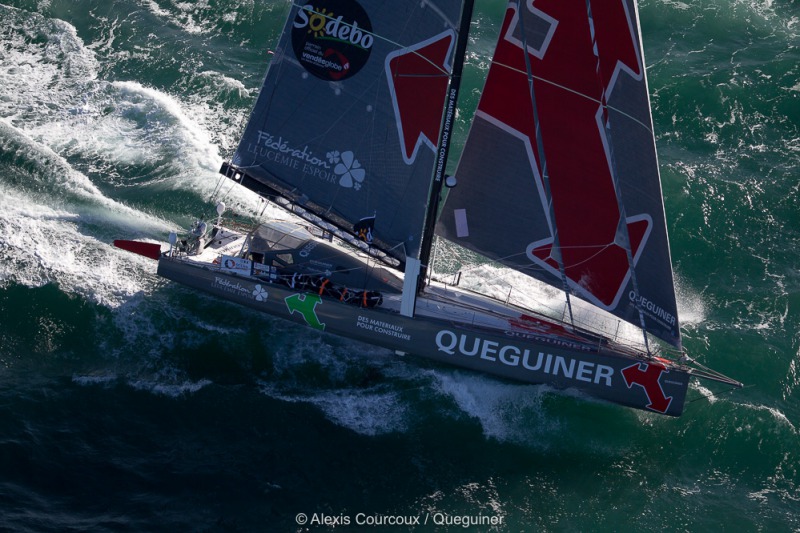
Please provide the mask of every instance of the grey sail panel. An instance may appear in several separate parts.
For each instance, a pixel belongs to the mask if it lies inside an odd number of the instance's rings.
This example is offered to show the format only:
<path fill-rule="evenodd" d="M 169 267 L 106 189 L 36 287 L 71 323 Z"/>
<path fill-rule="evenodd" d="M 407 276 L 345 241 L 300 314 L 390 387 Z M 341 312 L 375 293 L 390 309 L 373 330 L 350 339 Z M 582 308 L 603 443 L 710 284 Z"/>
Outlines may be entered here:
<path fill-rule="evenodd" d="M 461 5 L 461 0 L 427 0 L 423 2 L 316 0 L 311 3 L 293 6 L 256 104 L 232 162 L 246 175 L 276 190 L 308 210 L 350 231 L 354 223 L 374 215 L 373 244 L 400 260 L 418 255 L 426 206 Z"/>
<path fill-rule="evenodd" d="M 522 13 L 517 13 L 517 2 L 510 2 L 480 103 L 456 172 L 459 185 L 449 192 L 437 229 L 439 235 L 560 288 L 563 274 L 572 293 L 638 326 L 642 310 L 647 331 L 679 347 L 680 337 L 660 183 L 636 12 L 633 1 L 537 0 L 522 3 Z M 627 250 L 630 249 L 639 293 L 635 292 Z M 532 91 L 529 83 L 528 64 L 533 76 Z"/>

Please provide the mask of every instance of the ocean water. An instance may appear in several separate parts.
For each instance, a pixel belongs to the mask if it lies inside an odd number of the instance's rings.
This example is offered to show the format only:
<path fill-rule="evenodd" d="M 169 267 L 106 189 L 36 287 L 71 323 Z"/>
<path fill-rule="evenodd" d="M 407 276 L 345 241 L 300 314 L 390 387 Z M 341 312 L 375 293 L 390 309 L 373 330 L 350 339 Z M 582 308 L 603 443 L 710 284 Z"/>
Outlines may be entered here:
<path fill-rule="evenodd" d="M 186 227 L 198 212 L 212 213 L 217 168 L 238 138 L 289 5 L 285 0 L 0 0 L 0 531 L 185 531 L 464 530 L 458 520 L 493 520 L 473 531 L 800 531 L 800 4 L 795 0 L 643 0 L 639 6 L 686 348 L 697 359 L 746 383 L 746 389 L 720 395 L 695 382 L 683 417 L 669 419 L 535 386 L 512 384 L 303 329 L 158 279 L 153 262 L 113 248 L 113 238 L 164 239 L 169 231 Z M 478 0 L 464 95 L 474 105 L 505 3 L 501 0 Z M 260 208 L 250 195 L 236 191 L 232 204 L 244 213 Z M 424 525 L 387 526 L 389 517 Z M 456 131 L 467 129 L 462 115 Z"/>

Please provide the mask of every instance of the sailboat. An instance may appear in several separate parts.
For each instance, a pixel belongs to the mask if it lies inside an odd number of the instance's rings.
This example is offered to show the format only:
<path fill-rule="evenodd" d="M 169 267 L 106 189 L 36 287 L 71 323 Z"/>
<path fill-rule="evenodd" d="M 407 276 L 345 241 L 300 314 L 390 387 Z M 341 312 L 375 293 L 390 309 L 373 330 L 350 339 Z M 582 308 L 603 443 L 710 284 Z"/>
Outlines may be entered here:
<path fill-rule="evenodd" d="M 169 247 L 136 241 L 114 241 L 118 246 L 157 259 L 161 276 L 230 301 L 326 332 L 511 380 L 577 390 L 589 396 L 643 410 L 678 417 L 683 411 L 690 379 L 703 377 L 737 388 L 741 383 L 702 366 L 683 352 L 637 11 L 634 0 L 512 0 L 507 6 L 494 54 L 455 172 L 447 174 L 473 8 L 473 0 L 314 0 L 293 3 L 258 97 L 234 154 L 221 166 L 221 180 L 252 190 L 288 216 L 246 225 L 225 218 L 225 202 L 218 202 L 216 220 L 198 220 L 186 235 L 170 234 Z M 490 297 L 459 285 L 458 275 L 443 281 L 434 276 L 433 250 L 462 250 L 506 271 L 518 272 L 564 292 L 564 307 L 554 316 L 507 298 Z M 583 324 L 574 309 L 579 302 L 642 330 L 641 341 L 630 342 Z"/>

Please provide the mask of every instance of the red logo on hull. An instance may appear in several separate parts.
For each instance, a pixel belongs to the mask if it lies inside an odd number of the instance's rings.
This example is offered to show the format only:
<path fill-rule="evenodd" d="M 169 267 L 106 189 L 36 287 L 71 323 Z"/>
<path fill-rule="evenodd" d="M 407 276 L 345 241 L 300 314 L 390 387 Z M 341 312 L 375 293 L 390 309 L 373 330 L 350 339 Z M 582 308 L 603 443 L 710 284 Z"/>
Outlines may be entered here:
<path fill-rule="evenodd" d="M 649 402 L 646 408 L 662 413 L 666 413 L 672 401 L 673 397 L 667 397 L 660 383 L 660 376 L 666 371 L 665 367 L 651 363 L 638 363 L 625 368 L 621 372 L 629 389 L 635 384 L 643 388 Z"/>

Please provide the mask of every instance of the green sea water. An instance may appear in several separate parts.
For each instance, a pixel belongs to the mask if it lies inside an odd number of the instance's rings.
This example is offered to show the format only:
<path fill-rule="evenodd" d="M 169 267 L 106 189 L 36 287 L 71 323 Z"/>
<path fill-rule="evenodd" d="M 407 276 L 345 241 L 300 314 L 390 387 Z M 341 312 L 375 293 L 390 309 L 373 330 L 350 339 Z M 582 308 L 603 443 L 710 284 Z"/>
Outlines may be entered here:
<path fill-rule="evenodd" d="M 112 248 L 113 238 L 163 239 L 169 231 L 186 227 L 198 212 L 212 213 L 218 165 L 231 150 L 254 99 L 289 5 L 275 0 L 0 0 L 0 529 L 12 531 L 410 531 L 459 531 L 459 519 L 492 519 L 471 531 L 800 531 L 800 198 L 800 4 L 795 0 L 643 0 L 639 6 L 684 340 L 687 350 L 704 363 L 746 383 L 746 389 L 722 395 L 693 383 L 685 415 L 677 419 L 660 417 L 537 386 L 513 384 L 325 335 L 245 310 L 158 279 L 152 262 Z M 463 93 L 466 105 L 455 129 L 463 138 L 505 7 L 501 0 L 478 0 Z M 250 195 L 232 191 L 232 207 L 246 214 L 261 209 Z M 390 517 L 422 525 L 380 525 Z"/>

